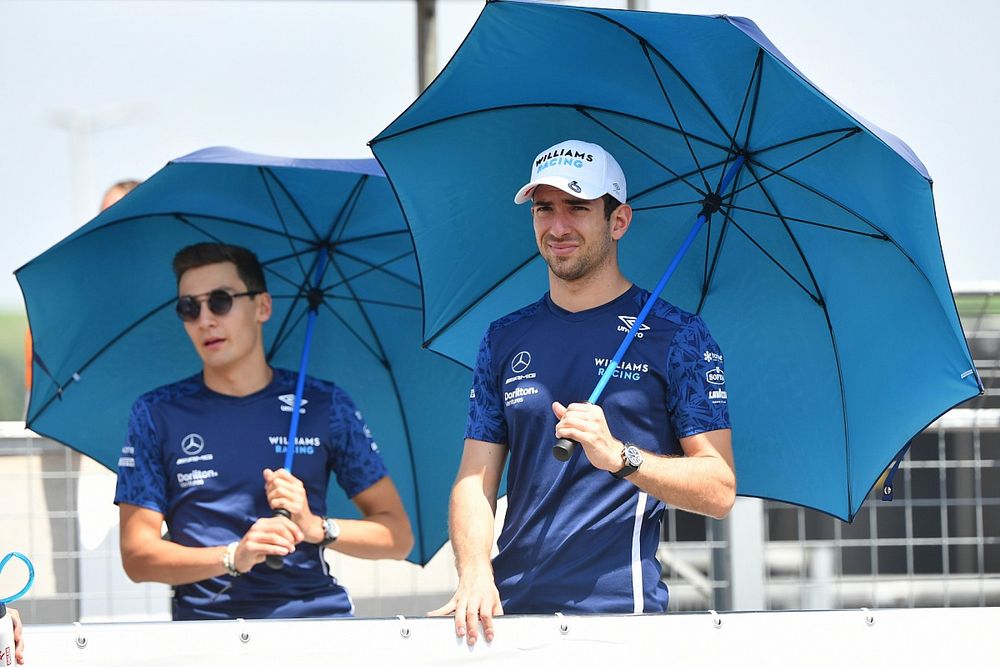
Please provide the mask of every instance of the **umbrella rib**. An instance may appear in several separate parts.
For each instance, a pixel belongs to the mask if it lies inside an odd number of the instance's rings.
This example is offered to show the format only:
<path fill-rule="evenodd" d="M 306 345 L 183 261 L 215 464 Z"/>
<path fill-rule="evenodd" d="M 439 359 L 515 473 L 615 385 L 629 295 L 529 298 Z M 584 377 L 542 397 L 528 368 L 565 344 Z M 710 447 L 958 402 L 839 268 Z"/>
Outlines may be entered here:
<path fill-rule="evenodd" d="M 421 312 L 421 307 L 408 304 L 399 303 L 367 298 L 362 298 L 354 299 L 353 298 L 329 294 L 325 297 L 334 300 L 355 300 L 361 303 L 393 307 L 403 309 Z"/>
<path fill-rule="evenodd" d="M 382 366 L 388 369 L 389 365 L 384 350 L 381 346 L 374 328 L 367 313 L 358 301 L 355 293 L 350 284 L 348 279 L 344 276 L 339 266 L 336 266 L 335 260 L 331 259 L 331 264 L 335 264 L 334 269 L 341 275 L 342 282 L 350 292 L 352 296 L 351 301 L 358 305 L 365 323 L 371 336 L 378 343 L 378 349 L 371 347 L 367 342 L 334 308 L 324 301 L 323 305 L 338 318 L 341 322 L 355 337 L 375 358 Z"/>
<path fill-rule="evenodd" d="M 644 54 L 656 79 L 662 94 L 681 133 L 688 150 L 703 181 L 705 193 L 711 189 L 700 162 L 691 144 L 688 134 L 684 128 L 682 123 L 657 69 L 654 64 L 649 52 L 649 45 L 645 40 L 640 38 L 640 44 Z"/>
<path fill-rule="evenodd" d="M 291 322 L 294 311 L 296 305 L 302 294 L 297 294 L 293 297 L 287 297 L 295 300 L 291 305 L 287 311 L 272 345 L 266 356 L 269 364 L 280 349 L 290 337 L 295 328 L 308 313 L 308 309 L 302 310 L 295 318 L 294 322 Z"/>
<path fill-rule="evenodd" d="M 783 264 L 770 253 L 727 213 L 723 212 L 724 215 L 734 228 L 741 232 L 752 244 L 776 266 L 791 280 L 797 285 L 818 305 L 823 306 L 822 297 L 814 294 L 799 280 L 786 269 Z"/>
<path fill-rule="evenodd" d="M 681 175 L 677 178 L 671 179 L 649 187 L 637 193 L 633 194 L 629 199 L 633 201 L 649 194 L 654 191 L 666 186 L 672 185 L 682 180 L 687 177 L 694 175 L 698 170 L 693 170 Z M 728 165 L 730 155 L 727 153 L 726 158 L 712 163 L 707 166 L 707 169 L 712 169 L 724 165 Z M 647 210 L 645 209 L 633 207 L 633 210 Z M 703 199 L 699 199 L 697 203 L 703 203 Z"/>
<path fill-rule="evenodd" d="M 877 225 L 859 213 L 850 208 L 841 202 L 835 199 L 813 187 L 795 178 L 781 172 L 753 158 L 749 162 L 771 172 L 765 179 L 771 176 L 777 176 L 819 197 L 842 210 L 873 229 L 888 240 L 895 244 L 895 241 L 883 230 Z M 902 252 L 912 261 L 907 252 L 896 244 L 900 251 Z"/>
<path fill-rule="evenodd" d="M 744 144 L 745 149 L 749 149 L 751 142 L 751 137 L 757 111 L 759 107 L 759 99 L 762 86 L 763 66 L 763 59 L 764 53 L 763 49 L 758 49 L 758 52 L 751 77 L 744 100 L 744 106 L 741 108 L 740 117 L 737 123 L 737 129 L 734 133 L 734 137 L 738 135 L 738 131 L 751 90 L 754 92 L 754 98 L 751 106 Z M 756 79 L 756 86 L 754 86 L 754 79 Z M 736 145 L 734 142 L 733 146 L 735 149 Z"/>
<path fill-rule="evenodd" d="M 851 126 L 851 127 L 836 128 L 812 133 L 783 141 L 763 148 L 754 150 L 754 155 L 758 156 L 771 151 L 798 143 L 833 134 L 845 134 L 852 135 L 862 132 L 859 128 Z"/>
<path fill-rule="evenodd" d="M 480 114 L 502 111 L 529 108 L 562 108 L 576 110 L 586 109 L 595 112 L 611 114 L 641 122 L 674 133 L 681 133 L 680 129 L 619 110 L 609 109 L 570 103 L 523 103 L 521 104 L 499 105 L 483 109 L 470 110 L 418 124 L 408 128 L 372 141 L 372 145 L 412 132 L 450 121 Z M 696 141 L 723 151 L 727 150 L 727 145 L 692 133 L 687 134 Z"/>
<path fill-rule="evenodd" d="M 436 333 L 428 338 L 424 342 L 423 347 L 427 347 L 456 322 L 463 317 L 474 308 L 482 301 L 495 289 L 509 278 L 514 275 L 538 257 L 537 251 L 502 276 L 492 285 L 481 291 L 479 296 L 459 311 L 443 325 L 439 327 Z"/>
<path fill-rule="evenodd" d="M 784 219 L 776 202 L 757 174 L 752 163 L 748 161 L 747 165 L 752 178 L 777 215 L 800 257 L 816 291 L 818 305 L 820 306 L 826 320 L 837 370 L 838 386 L 840 392 L 843 427 L 844 457 L 848 482 L 847 486 L 848 508 L 853 507 L 853 495 L 851 475 L 851 457 L 849 444 L 850 436 L 843 372 L 837 340 L 830 316 L 829 310 L 813 271 L 796 237 Z"/>
<path fill-rule="evenodd" d="M 715 274 L 721 254 L 722 249 L 731 223 L 735 224 L 725 209 L 720 208 L 724 217 L 724 221 L 710 266 L 708 262 L 709 249 L 711 238 L 711 227 L 706 237 L 706 249 L 705 272 L 699 303 L 695 313 L 700 315 L 708 294 L 709 289 Z M 726 207 L 731 206 L 736 194 L 735 186 L 727 197 L 729 201 Z M 711 223 L 711 216 L 709 216 L 708 223 Z"/>
<path fill-rule="evenodd" d="M 367 325 L 373 339 L 376 343 L 381 356 L 376 355 L 388 374 L 397 403 L 407 444 L 409 448 L 409 458 L 411 479 L 414 490 L 414 502 L 416 506 L 416 515 L 417 531 L 421 539 L 421 549 L 423 549 L 424 535 L 423 523 L 419 495 L 416 491 L 418 487 L 417 475 L 412 447 L 412 437 L 402 399 L 394 372 L 379 338 L 377 330 L 371 321 L 364 306 L 338 264 L 331 257 L 331 262 L 343 280 Z M 344 321 L 345 326 L 354 333 L 353 329 Z M 421 552 L 421 558 L 425 555 Z"/>
<path fill-rule="evenodd" d="M 291 203 L 303 221 L 312 233 L 314 239 L 319 239 L 320 235 L 309 219 L 304 210 L 297 200 L 270 167 L 260 167 L 274 182 L 282 191 Z M 273 193 L 265 178 L 265 185 L 275 204 L 276 211 L 280 211 L 277 206 Z M 291 236 L 286 229 L 286 236 Z M 282 223 L 284 228 L 284 222 L 282 217 Z"/>
<path fill-rule="evenodd" d="M 756 113 L 758 108 L 763 66 L 763 51 L 758 49 L 753 68 L 750 74 L 740 111 L 732 134 L 733 140 L 725 160 L 725 167 L 721 172 L 714 192 L 719 197 L 725 196 L 728 201 L 727 206 L 731 207 L 739 190 L 738 183 L 739 174 L 728 194 L 721 192 L 723 180 L 729 169 L 730 158 L 747 153 L 746 147 L 749 146 Z M 706 220 L 708 229 L 706 237 L 702 290 L 696 312 L 700 315 L 717 269 L 730 224 L 732 220 L 724 209 L 724 220 L 714 252 L 711 252 L 711 227 L 712 217 L 709 212 Z M 749 103 L 750 112 L 745 137 L 744 148 L 740 148 L 737 141 Z M 751 104 L 751 93 L 753 93 L 753 100 Z"/>
<path fill-rule="evenodd" d="M 399 230 L 380 232 L 343 239 L 339 239 L 336 244 L 338 248 L 348 244 L 379 238 L 398 235 L 407 235 L 410 233 L 405 229 Z"/>
<path fill-rule="evenodd" d="M 643 211 L 647 211 L 686 206 L 694 206 L 692 205 L 704 206 L 704 201 L 702 198 L 697 200 L 692 200 L 684 202 L 680 202 L 654 205 L 643 207 L 633 207 L 633 212 Z"/>
<path fill-rule="evenodd" d="M 720 171 L 715 191 L 718 196 L 722 196 L 721 188 L 731 158 L 741 153 L 746 154 L 749 146 L 758 107 L 763 67 L 763 50 L 759 49 L 751 72 L 739 114 L 732 135 L 730 150 L 726 156 L 724 169 Z M 696 313 L 700 315 L 716 272 L 731 220 L 724 210 L 724 222 L 711 261 L 709 260 L 711 241 L 711 215 L 708 216 L 708 232 L 706 236 L 705 258 L 702 289 Z M 748 104 L 750 103 L 750 116 L 747 122 L 744 145 L 741 151 L 737 141 Z M 728 206 L 732 205 L 738 191 L 738 179 L 727 196 Z M 749 100 L 753 91 L 753 102 Z"/>
<path fill-rule="evenodd" d="M 729 208 L 736 210 L 747 212 L 775 218 L 782 218 L 787 221 L 794 222 L 841 232 L 863 236 L 878 240 L 886 241 L 890 238 L 883 233 L 876 233 L 860 231 L 820 222 L 786 215 L 780 216 L 776 213 L 733 204 L 729 204 Z"/>
<path fill-rule="evenodd" d="M 380 273 L 396 279 L 411 287 L 419 290 L 420 284 L 385 268 L 388 265 L 406 257 L 414 255 L 414 251 L 412 250 L 387 260 L 380 264 L 375 264 L 364 259 L 345 252 L 338 248 L 337 254 L 370 267 L 359 274 L 354 275 L 349 279 L 354 279 L 376 270 Z M 337 284 L 330 286 L 333 287 L 337 286 Z"/>
<path fill-rule="evenodd" d="M 258 167 L 257 169 L 273 207 L 274 211 L 281 226 L 297 264 L 298 264 L 303 276 L 309 276 L 299 254 L 295 252 L 295 246 L 291 238 L 290 232 L 284 218 L 273 191 L 268 181 L 268 176 L 275 180 L 295 207 L 306 224 L 316 237 L 316 233 L 309 221 L 305 216 L 298 204 L 273 172 L 269 169 L 262 167 Z"/>
<path fill-rule="evenodd" d="M 176 297 L 171 297 L 169 300 L 159 305 L 123 329 L 95 352 L 70 376 L 74 382 L 79 382 L 79 376 L 95 361 L 117 342 L 126 336 L 136 328 L 168 306 L 176 301 Z M 57 387 L 56 394 L 49 398 L 32 416 L 32 422 L 43 414 L 48 407 L 56 400 L 61 398 L 64 389 L 69 386 L 69 382 L 60 383 L 50 374 Z"/>
<path fill-rule="evenodd" d="M 368 179 L 368 175 L 362 175 L 356 182 L 344 203 L 339 210 L 332 221 L 330 229 L 325 238 L 327 242 L 331 241 L 339 225 L 339 232 L 337 243 L 340 242 L 350 220 L 360 196 L 361 191 Z"/>
<path fill-rule="evenodd" d="M 230 224 L 239 227 L 244 227 L 276 236 L 285 237 L 305 242 L 312 241 L 289 235 L 261 225 L 231 218 L 198 214 L 190 214 L 183 212 L 174 212 L 172 213 L 165 213 L 161 215 L 170 215 L 218 243 L 225 243 L 222 239 L 209 232 L 191 220 L 188 216 L 193 215 L 197 218 Z M 115 223 L 132 221 L 160 214 L 146 214 L 115 221 L 99 228 L 103 230 Z M 95 229 L 90 231 L 99 231 Z"/>
<path fill-rule="evenodd" d="M 855 135 L 861 131 L 856 128 L 855 129 L 820 147 L 808 153 L 777 169 L 774 169 L 765 165 L 757 160 L 755 156 L 748 156 L 748 163 L 758 164 L 771 172 L 754 183 L 747 184 L 743 189 L 752 187 L 756 184 L 777 175 L 782 175 L 787 170 L 798 164 L 815 156 L 820 153 L 829 149 L 846 139 Z"/>
<path fill-rule="evenodd" d="M 703 108 L 719 129 L 732 144 L 733 139 L 710 107 L 686 78 L 680 72 L 666 56 L 655 47 L 647 42 L 644 38 L 626 26 L 608 16 L 592 11 L 582 10 L 583 12 L 597 18 L 608 22 L 629 34 L 642 44 L 647 45 L 673 73 Z"/>
<path fill-rule="evenodd" d="M 284 342 L 308 311 L 303 311 L 292 325 L 288 326 L 295 308 L 300 300 L 311 290 L 309 282 L 316 264 L 319 260 L 319 253 L 323 252 L 323 248 L 311 248 L 301 253 L 294 252 L 293 247 L 293 253 L 302 271 L 305 283 L 298 283 L 276 272 L 269 266 L 264 266 L 267 270 L 295 288 L 296 292 L 290 305 L 280 326 L 273 345 L 268 355 L 269 360 L 277 350 Z M 308 272 L 303 265 L 300 256 L 304 252 L 316 250 L 316 256 Z M 318 282 L 322 282 L 322 276 L 319 276 Z M 280 260 L 269 260 L 269 262 Z M 284 257 L 279 259 L 288 259 Z"/>
<path fill-rule="evenodd" d="M 623 135 L 606 124 L 594 116 L 585 107 L 578 107 L 577 110 L 582 115 L 596 123 L 622 141 L 672 175 L 674 179 L 666 181 L 662 185 L 667 183 L 680 181 L 701 195 L 705 195 L 708 187 L 707 180 L 705 183 L 706 191 L 702 191 L 695 185 L 689 182 L 684 176 L 679 174 L 645 150 L 641 148 Z M 693 175 L 696 171 L 704 179 L 700 166 L 694 171 L 688 173 Z"/>
<path fill-rule="evenodd" d="M 817 302 L 824 306 L 822 295 L 819 285 L 812 270 L 809 262 L 796 237 L 793 233 L 773 196 L 763 184 L 763 179 L 759 178 L 752 164 L 748 164 L 748 170 L 754 182 L 766 199 L 768 203 L 774 211 L 778 219 L 793 245 L 809 276 L 811 282 L 819 299 Z"/>

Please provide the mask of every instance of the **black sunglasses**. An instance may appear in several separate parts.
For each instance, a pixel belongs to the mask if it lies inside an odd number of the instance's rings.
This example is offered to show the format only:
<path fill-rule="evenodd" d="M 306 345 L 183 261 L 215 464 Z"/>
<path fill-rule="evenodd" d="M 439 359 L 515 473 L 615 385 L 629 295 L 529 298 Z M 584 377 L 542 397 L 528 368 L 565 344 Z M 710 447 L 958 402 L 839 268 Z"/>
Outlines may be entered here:
<path fill-rule="evenodd" d="M 216 289 L 208 293 L 199 295 L 187 295 L 179 297 L 176 304 L 176 311 L 181 320 L 188 322 L 196 321 L 200 314 L 202 300 L 206 302 L 210 311 L 216 315 L 223 316 L 230 312 L 235 298 L 246 296 L 253 297 L 263 292 L 259 290 L 254 290 L 233 294 L 221 289 Z"/>

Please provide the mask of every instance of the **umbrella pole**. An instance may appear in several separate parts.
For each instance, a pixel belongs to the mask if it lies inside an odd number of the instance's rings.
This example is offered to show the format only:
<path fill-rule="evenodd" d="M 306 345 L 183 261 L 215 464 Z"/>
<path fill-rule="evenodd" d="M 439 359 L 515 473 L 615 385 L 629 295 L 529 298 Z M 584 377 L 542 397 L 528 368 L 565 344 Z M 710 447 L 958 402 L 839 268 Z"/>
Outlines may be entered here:
<path fill-rule="evenodd" d="M 739 155 L 727 171 L 715 194 L 708 197 L 704 206 L 684 241 L 648 298 L 595 387 L 588 399 L 587 403 L 596 403 L 650 311 L 653 305 L 662 292 L 670 278 L 693 243 L 702 227 L 721 202 L 721 193 L 725 192 L 745 162 L 744 155 Z M 557 460 L 564 461 L 569 459 L 578 443 L 562 437 L 553 447 L 553 455 Z"/>
<path fill-rule="evenodd" d="M 301 355 L 294 399 L 283 467 L 291 474 L 295 451 L 295 440 L 297 436 L 302 400 L 312 338 L 319 307 L 323 300 L 323 294 L 320 286 L 327 258 L 325 250 L 321 248 L 314 274 L 314 285 L 307 294 L 309 305 L 305 336 Z M 283 565 L 283 557 L 276 555 L 267 555 L 266 564 L 273 569 L 281 569 Z M 274 516 L 283 516 L 290 519 L 290 513 L 285 509 L 281 508 L 274 511 Z"/>

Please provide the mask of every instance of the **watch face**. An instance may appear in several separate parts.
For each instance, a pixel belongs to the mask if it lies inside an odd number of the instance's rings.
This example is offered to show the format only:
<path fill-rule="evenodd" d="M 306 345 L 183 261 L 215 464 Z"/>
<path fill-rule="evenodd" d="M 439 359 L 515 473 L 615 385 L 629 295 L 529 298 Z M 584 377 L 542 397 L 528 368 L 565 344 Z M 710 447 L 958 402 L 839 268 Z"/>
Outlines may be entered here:
<path fill-rule="evenodd" d="M 643 461 L 643 457 L 639 449 L 634 446 L 627 446 L 623 453 L 626 464 L 633 467 L 638 467 Z"/>
<path fill-rule="evenodd" d="M 339 526 L 332 518 L 327 518 L 324 523 L 325 537 L 328 540 L 336 540 L 340 531 Z"/>

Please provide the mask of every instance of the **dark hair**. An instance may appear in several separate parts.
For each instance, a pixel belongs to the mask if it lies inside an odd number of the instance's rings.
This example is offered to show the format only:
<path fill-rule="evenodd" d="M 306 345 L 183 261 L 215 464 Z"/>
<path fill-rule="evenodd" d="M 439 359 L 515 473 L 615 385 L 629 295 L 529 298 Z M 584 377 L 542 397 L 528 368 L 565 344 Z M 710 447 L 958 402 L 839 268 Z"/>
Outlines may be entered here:
<path fill-rule="evenodd" d="M 610 220 L 610 218 L 619 205 L 623 204 L 613 196 L 609 194 L 604 194 L 602 198 L 604 205 L 604 213 L 606 220 Z"/>
<path fill-rule="evenodd" d="M 263 270 L 257 257 L 253 252 L 244 247 L 220 243 L 204 242 L 187 246 L 178 251 L 174 257 L 172 267 L 178 282 L 186 271 L 208 265 L 228 262 L 235 265 L 239 277 L 244 283 L 249 291 L 267 292 L 267 288 Z"/>

